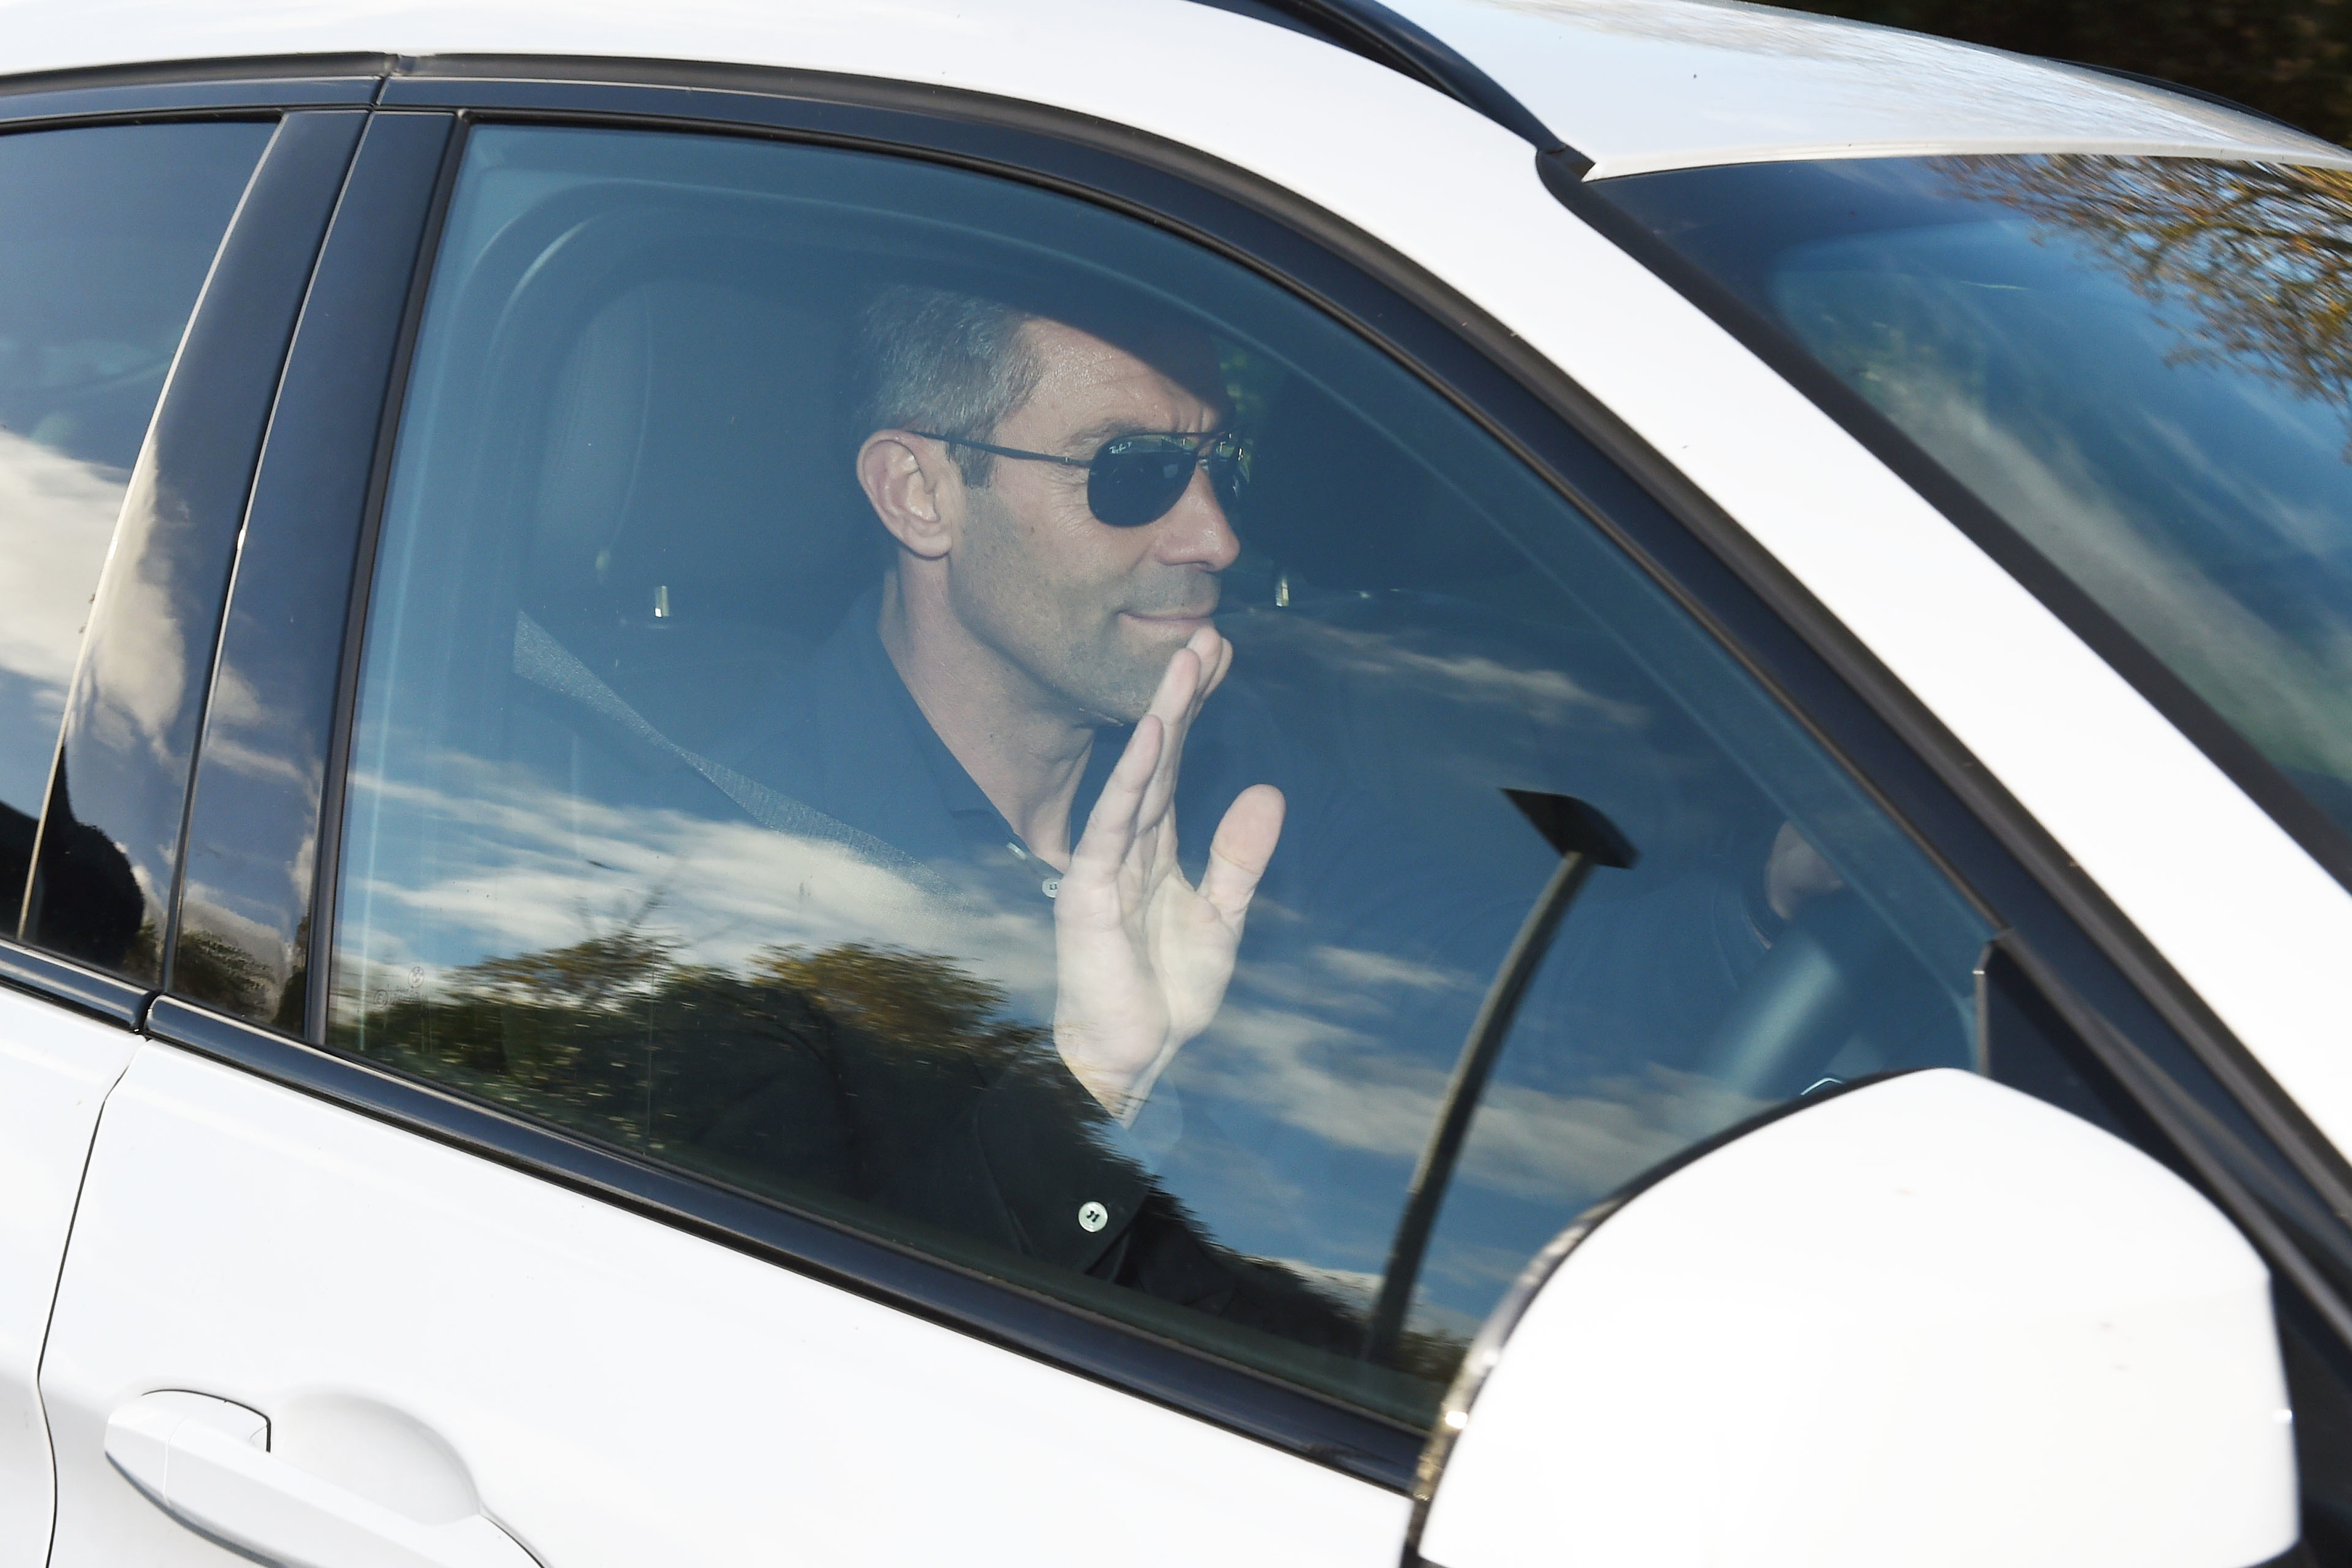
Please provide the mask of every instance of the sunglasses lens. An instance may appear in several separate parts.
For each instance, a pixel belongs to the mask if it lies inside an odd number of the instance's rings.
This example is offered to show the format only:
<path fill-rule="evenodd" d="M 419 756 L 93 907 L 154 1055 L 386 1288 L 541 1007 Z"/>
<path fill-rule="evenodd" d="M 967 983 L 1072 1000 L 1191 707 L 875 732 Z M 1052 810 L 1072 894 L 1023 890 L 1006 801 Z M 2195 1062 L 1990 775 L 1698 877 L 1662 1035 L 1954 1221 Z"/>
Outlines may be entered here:
<path fill-rule="evenodd" d="M 1089 466 L 1088 496 L 1090 510 L 1099 521 L 1115 527 L 1139 527 L 1164 516 L 1181 500 L 1199 460 L 1190 445 L 1159 438 L 1129 438 L 1110 442 L 1098 451 Z"/>
<path fill-rule="evenodd" d="M 1157 521 L 1175 506 L 1190 485 L 1194 469 L 1205 463 L 1220 504 L 1230 516 L 1237 512 L 1247 487 L 1250 451 L 1244 443 L 1228 435 L 1202 450 L 1192 442 L 1156 436 L 1116 439 L 1099 449 L 1089 467 L 1088 500 L 1091 510 L 1099 521 L 1116 527 L 1137 527 Z"/>

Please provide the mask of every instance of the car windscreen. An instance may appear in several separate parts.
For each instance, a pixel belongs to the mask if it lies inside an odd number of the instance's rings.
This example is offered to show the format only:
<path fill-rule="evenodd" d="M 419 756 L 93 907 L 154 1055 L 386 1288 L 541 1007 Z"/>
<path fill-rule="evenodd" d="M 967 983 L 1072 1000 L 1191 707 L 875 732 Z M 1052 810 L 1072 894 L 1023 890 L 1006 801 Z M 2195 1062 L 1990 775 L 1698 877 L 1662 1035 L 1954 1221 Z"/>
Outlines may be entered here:
<path fill-rule="evenodd" d="M 2084 595 L 2130 640 L 2092 636 L 2112 658 L 2121 646 L 2143 689 L 2275 811 L 2352 833 L 2352 173 L 2327 168 L 2095 155 L 2002 155 L 1829 161 L 1711 168 L 1612 179 L 1591 187 L 1781 333 L 1822 369 L 1864 401 L 2056 570 L 2058 595 Z M 2176 680 L 2194 698 L 2167 700 Z"/>

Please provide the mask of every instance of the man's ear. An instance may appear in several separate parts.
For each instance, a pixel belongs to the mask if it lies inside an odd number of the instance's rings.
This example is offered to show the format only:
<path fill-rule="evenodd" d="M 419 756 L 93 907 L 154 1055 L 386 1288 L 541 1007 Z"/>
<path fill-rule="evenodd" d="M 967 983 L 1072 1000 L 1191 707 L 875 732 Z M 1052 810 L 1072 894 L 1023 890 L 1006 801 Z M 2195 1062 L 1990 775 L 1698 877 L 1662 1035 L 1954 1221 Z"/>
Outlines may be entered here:
<path fill-rule="evenodd" d="M 962 475 L 948 456 L 944 443 L 906 431 L 887 429 L 869 435 L 856 456 L 858 481 L 884 526 L 903 548 L 923 559 L 939 559 L 950 552 L 961 520 L 965 502 Z"/>

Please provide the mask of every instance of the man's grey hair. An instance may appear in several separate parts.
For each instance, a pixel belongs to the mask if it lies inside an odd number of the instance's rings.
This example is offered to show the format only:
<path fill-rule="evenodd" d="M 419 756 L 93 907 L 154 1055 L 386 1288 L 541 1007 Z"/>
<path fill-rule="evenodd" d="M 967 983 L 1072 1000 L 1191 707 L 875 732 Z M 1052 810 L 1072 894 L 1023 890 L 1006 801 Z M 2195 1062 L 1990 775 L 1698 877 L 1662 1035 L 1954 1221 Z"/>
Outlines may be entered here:
<path fill-rule="evenodd" d="M 973 440 L 990 440 L 998 424 L 1034 395 L 1043 369 L 1020 331 L 1033 313 L 973 295 L 913 284 L 887 287 L 864 313 L 860 332 L 864 432 L 895 427 Z M 955 446 L 950 451 L 968 484 L 985 486 L 993 458 L 970 447 Z"/>

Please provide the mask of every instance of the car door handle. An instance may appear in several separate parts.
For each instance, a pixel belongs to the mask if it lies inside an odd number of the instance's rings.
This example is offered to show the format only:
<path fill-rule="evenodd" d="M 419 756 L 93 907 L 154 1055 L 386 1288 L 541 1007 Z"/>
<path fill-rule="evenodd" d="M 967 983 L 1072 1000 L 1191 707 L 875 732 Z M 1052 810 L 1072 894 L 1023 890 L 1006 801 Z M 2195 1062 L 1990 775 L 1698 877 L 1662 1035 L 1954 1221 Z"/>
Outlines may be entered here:
<path fill-rule="evenodd" d="M 268 1450 L 268 1421 L 256 1411 L 209 1395 L 174 1391 L 146 1394 L 117 1409 L 108 1422 L 104 1450 L 110 1464 L 163 1510 L 198 1533 L 268 1563 L 292 1568 L 536 1568 L 536 1559 L 511 1536 L 479 1512 L 449 1522 L 424 1523 L 274 1458 Z"/>

